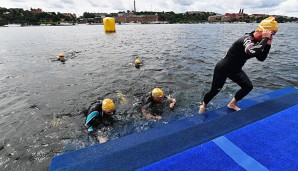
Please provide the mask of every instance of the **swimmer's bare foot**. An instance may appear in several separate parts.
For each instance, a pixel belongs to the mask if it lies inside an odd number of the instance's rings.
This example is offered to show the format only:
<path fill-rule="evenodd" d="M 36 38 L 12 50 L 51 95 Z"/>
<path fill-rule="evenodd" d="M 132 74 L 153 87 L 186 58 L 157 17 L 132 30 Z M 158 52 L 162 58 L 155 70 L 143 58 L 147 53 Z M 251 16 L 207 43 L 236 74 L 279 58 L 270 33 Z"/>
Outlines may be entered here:
<path fill-rule="evenodd" d="M 230 109 L 237 111 L 242 110 L 240 108 L 233 104 L 229 104 L 226 106 Z"/>
<path fill-rule="evenodd" d="M 238 102 L 235 97 L 231 100 L 231 101 L 227 106 L 228 108 L 236 111 L 242 110 L 240 108 L 236 106 L 237 102 Z"/>
<path fill-rule="evenodd" d="M 206 111 L 206 107 L 203 106 L 205 105 L 200 105 L 199 108 L 198 114 L 202 114 Z"/>

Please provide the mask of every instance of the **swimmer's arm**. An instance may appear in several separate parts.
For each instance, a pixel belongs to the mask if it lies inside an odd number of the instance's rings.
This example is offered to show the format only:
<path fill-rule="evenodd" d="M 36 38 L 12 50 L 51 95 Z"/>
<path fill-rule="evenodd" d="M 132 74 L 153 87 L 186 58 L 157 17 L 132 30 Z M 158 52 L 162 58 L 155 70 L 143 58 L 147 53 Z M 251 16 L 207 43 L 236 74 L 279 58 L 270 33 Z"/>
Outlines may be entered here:
<path fill-rule="evenodd" d="M 105 133 L 106 132 L 108 131 L 108 127 L 101 127 L 99 131 L 98 131 L 96 135 L 96 139 L 97 139 L 99 143 L 104 143 L 108 141 L 108 138 L 106 138 Z"/>
<path fill-rule="evenodd" d="M 170 95 L 166 98 L 171 101 L 170 106 L 170 108 L 174 108 L 174 107 L 176 104 L 176 99 L 172 97 Z"/>
<path fill-rule="evenodd" d="M 143 116 L 145 116 L 150 119 L 158 119 L 158 120 L 162 118 L 161 116 L 155 116 L 149 113 L 146 112 L 148 112 L 147 109 L 146 110 L 143 106 L 141 110 Z"/>
<path fill-rule="evenodd" d="M 88 132 L 88 135 L 95 140 L 97 139 L 97 134 L 94 132 Z"/>
<path fill-rule="evenodd" d="M 264 38 L 260 41 L 262 42 L 256 43 L 248 38 L 245 38 L 243 42 L 243 45 L 245 49 L 245 53 L 250 57 L 252 57 L 259 56 L 263 51 L 265 47 L 266 46 L 269 39 L 270 38 Z"/>
<path fill-rule="evenodd" d="M 264 49 L 260 55 L 256 56 L 256 58 L 260 61 L 264 61 L 267 57 L 267 56 L 269 53 L 271 46 L 272 45 L 266 45 Z"/>

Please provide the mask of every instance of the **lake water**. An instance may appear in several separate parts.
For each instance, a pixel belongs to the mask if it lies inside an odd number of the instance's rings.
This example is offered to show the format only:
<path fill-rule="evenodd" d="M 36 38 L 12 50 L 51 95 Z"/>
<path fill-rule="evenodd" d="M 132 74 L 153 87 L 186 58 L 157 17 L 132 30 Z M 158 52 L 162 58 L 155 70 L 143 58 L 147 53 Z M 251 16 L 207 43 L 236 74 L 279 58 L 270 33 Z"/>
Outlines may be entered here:
<path fill-rule="evenodd" d="M 83 25 L 64 27 L 36 27 L 0 28 L 0 153 L 0 168 L 4 170 L 48 170 L 52 157 L 61 153 L 94 145 L 96 142 L 88 137 L 83 125 L 85 119 L 80 113 L 82 109 L 87 107 L 98 98 L 108 97 L 115 100 L 118 114 L 114 117 L 118 121 L 113 128 L 109 128 L 102 133 L 110 139 L 116 138 L 148 129 L 190 116 L 194 114 L 203 96 L 210 88 L 214 66 L 219 59 L 223 56 L 234 41 L 244 34 L 255 29 L 257 24 L 204 24 L 182 25 L 116 25 L 117 33 L 105 34 L 102 25 L 92 26 Z M 294 87 L 298 85 L 298 48 L 297 44 L 298 24 L 279 24 L 280 29 L 275 38 L 269 55 L 265 62 L 260 62 L 254 59 L 248 61 L 244 69 L 254 85 L 254 90 L 247 97 L 290 86 Z M 159 121 L 149 120 L 141 116 L 136 104 L 143 95 L 151 91 L 155 87 L 161 87 L 166 94 L 170 94 L 177 98 L 177 107 L 173 110 L 164 110 L 163 119 Z M 228 80 L 222 91 L 211 101 L 208 111 L 225 105 L 240 87 Z M 133 54 L 138 54 L 145 65 L 137 70 L 132 64 L 134 60 Z M 50 61 L 59 53 L 65 53 L 67 60 L 65 64 Z M 127 103 L 122 103 L 117 93 L 125 96 Z"/>

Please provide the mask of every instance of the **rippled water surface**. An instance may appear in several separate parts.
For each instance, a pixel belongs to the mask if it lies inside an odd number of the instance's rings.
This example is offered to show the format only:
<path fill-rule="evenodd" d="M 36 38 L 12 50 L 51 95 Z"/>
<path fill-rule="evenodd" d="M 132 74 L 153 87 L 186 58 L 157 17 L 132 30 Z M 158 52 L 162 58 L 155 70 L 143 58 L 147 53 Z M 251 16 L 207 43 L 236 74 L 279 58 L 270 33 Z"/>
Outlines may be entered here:
<path fill-rule="evenodd" d="M 115 100 L 118 114 L 114 117 L 117 121 L 114 127 L 104 131 L 103 134 L 111 139 L 142 131 L 193 115 L 204 93 L 210 89 L 213 71 L 215 64 L 226 52 L 232 43 L 246 32 L 251 32 L 257 24 L 199 24 L 197 25 L 116 25 L 117 32 L 112 34 L 105 34 L 102 26 L 38 27 L 0 28 L 0 154 L 0 168 L 7 170 L 47 170 L 52 157 L 61 153 L 89 146 L 95 144 L 94 140 L 88 137 L 83 126 L 85 118 L 79 112 L 98 98 L 110 97 Z M 259 95 L 263 92 L 267 92 L 289 86 L 296 87 L 298 83 L 297 36 L 298 24 L 279 24 L 280 29 L 274 40 L 270 54 L 265 62 L 260 62 L 255 59 L 249 60 L 244 68 L 255 87 L 249 96 Z M 177 100 L 177 106 L 173 111 L 165 110 L 161 121 L 149 120 L 142 117 L 136 104 L 140 98 L 154 87 L 160 87 L 164 89 L 165 93 L 173 95 Z M 228 80 L 226 85 L 209 106 L 209 110 L 222 106 L 231 99 L 239 87 Z M 65 64 L 50 61 L 57 53 L 65 53 L 67 60 Z M 145 65 L 137 70 L 132 64 L 134 60 L 133 54 L 138 54 Z M 123 94 L 128 103 L 124 103 L 119 99 L 119 94 Z"/>

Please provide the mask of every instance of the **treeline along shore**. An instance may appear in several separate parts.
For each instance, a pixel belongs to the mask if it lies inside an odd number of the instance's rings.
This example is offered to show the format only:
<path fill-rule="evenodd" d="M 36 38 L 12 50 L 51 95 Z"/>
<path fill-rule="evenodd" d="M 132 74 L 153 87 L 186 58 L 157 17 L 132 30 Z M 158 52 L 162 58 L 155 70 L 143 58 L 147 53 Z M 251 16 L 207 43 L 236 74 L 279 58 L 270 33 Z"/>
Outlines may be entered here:
<path fill-rule="evenodd" d="M 241 13 L 227 13 L 223 15 L 212 12 L 194 11 L 189 11 L 184 13 L 164 12 L 140 11 L 142 12 L 130 11 L 120 11 L 117 13 L 94 13 L 84 12 L 82 16 L 77 17 L 76 14 L 69 13 L 51 12 L 46 12 L 39 8 L 35 9 L 25 10 L 21 8 L 9 8 L 0 7 L 0 26 L 4 26 L 10 24 L 19 24 L 23 26 L 38 25 L 62 25 L 62 23 L 74 24 L 79 23 L 83 24 L 84 23 L 88 24 L 102 23 L 102 18 L 107 17 L 112 17 L 116 18 L 116 22 L 120 23 L 125 22 L 138 22 L 143 24 L 154 23 L 166 23 L 170 24 L 177 23 L 195 23 L 218 22 L 244 22 L 248 23 L 253 22 L 259 22 L 268 15 L 266 14 L 255 14 L 249 15 Z M 276 20 L 280 23 L 289 22 L 298 22 L 298 17 L 291 17 L 275 15 Z"/>

